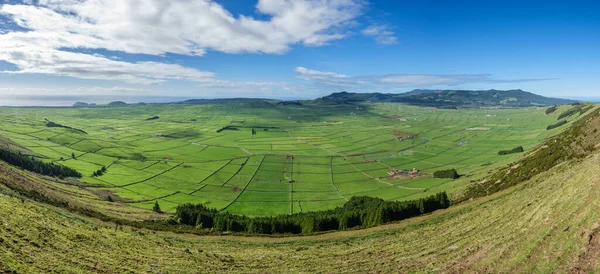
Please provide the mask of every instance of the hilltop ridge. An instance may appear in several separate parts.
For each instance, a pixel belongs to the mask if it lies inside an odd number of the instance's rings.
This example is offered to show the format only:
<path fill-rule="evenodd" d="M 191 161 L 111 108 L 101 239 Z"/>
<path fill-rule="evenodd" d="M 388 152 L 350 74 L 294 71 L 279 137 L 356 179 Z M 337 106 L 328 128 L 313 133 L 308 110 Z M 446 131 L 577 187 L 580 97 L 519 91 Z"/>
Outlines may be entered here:
<path fill-rule="evenodd" d="M 335 104 L 369 102 L 394 102 L 405 103 L 422 106 L 445 107 L 466 107 L 489 106 L 523 107 L 530 106 L 544 106 L 568 104 L 575 102 L 574 100 L 546 97 L 518 89 L 514 90 L 435 90 L 417 89 L 404 93 L 393 94 L 389 93 L 360 93 L 338 92 L 313 100 L 313 102 L 323 104 L 330 103 Z"/>

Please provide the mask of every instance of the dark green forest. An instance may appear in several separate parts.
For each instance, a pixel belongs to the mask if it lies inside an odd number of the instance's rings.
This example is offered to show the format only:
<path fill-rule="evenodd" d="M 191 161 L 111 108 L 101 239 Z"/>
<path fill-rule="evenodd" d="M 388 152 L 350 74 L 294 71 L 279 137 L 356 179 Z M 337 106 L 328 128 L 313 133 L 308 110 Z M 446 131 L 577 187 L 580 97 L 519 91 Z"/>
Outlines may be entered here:
<path fill-rule="evenodd" d="M 6 149 L 0 148 L 0 159 L 5 161 L 10 164 L 21 168 L 30 171 L 40 174 L 49 176 L 60 177 L 72 177 L 81 178 L 82 176 L 80 173 L 73 169 L 65 166 L 59 165 L 52 163 L 46 163 L 42 161 L 38 160 L 33 157 L 21 154 L 20 152 L 14 152 Z"/>
<path fill-rule="evenodd" d="M 416 200 L 402 201 L 388 201 L 378 198 L 359 196 L 353 197 L 341 207 L 325 211 L 319 211 L 271 217 L 250 217 L 221 212 L 213 208 L 209 208 L 202 204 L 183 204 L 178 206 L 175 215 L 169 223 L 191 226 L 201 229 L 211 229 L 215 231 L 242 232 L 253 234 L 289 234 L 312 233 L 325 231 L 344 230 L 360 227 L 371 227 L 390 222 L 397 221 L 417 216 L 450 206 L 450 201 L 445 191 L 437 194 Z"/>

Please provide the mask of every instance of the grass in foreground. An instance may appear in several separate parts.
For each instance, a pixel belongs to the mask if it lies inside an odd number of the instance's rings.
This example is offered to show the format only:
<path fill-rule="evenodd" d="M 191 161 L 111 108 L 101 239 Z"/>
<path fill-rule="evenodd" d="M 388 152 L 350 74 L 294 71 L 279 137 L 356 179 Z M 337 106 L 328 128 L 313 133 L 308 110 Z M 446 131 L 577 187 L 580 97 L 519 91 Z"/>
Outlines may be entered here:
<path fill-rule="evenodd" d="M 557 167 L 511 189 L 427 216 L 366 230 L 335 233 L 310 237 L 277 239 L 250 237 L 203 237 L 141 230 L 101 223 L 74 215 L 53 207 L 0 194 L 0 269 L 29 273 L 34 272 L 166 272 L 187 273 L 225 271 L 248 272 L 316 271 L 329 272 L 361 272 L 370 271 L 393 272 L 442 272 L 461 273 L 466 271 L 523 273 L 528 272 L 599 272 L 600 230 L 600 202 L 597 198 L 600 194 L 599 154 L 595 155 Z"/>

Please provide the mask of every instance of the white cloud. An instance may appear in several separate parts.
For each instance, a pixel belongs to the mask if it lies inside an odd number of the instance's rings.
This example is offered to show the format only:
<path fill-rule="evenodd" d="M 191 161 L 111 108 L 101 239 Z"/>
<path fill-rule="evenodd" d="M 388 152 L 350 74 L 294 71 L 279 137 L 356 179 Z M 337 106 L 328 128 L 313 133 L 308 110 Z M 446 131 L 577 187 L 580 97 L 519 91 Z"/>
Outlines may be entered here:
<path fill-rule="evenodd" d="M 257 19 L 245 15 L 234 16 L 221 5 L 211 0 L 128 0 L 38 0 L 33 6 L 31 0 L 24 5 L 5 4 L 0 6 L 0 18 L 5 17 L 24 30 L 15 31 L 13 27 L 0 30 L 0 59 L 16 65 L 18 71 L 4 72 L 18 74 L 33 73 L 66 76 L 87 79 L 113 80 L 139 84 L 152 84 L 172 80 L 184 80 L 198 82 L 213 86 L 219 85 L 232 86 L 234 82 L 218 80 L 213 73 L 173 64 L 158 62 L 127 62 L 117 57 L 108 57 L 95 53 L 81 53 L 81 49 L 92 50 L 104 49 L 134 54 L 163 55 L 170 53 L 194 56 L 200 56 L 209 51 L 218 51 L 228 53 L 241 53 L 246 52 L 276 54 L 285 53 L 293 44 L 303 44 L 309 46 L 319 46 L 345 37 L 345 28 L 361 13 L 363 0 L 258 0 L 256 7 L 258 12 L 266 15 L 269 19 Z M 264 86 L 266 82 L 239 82 L 247 85 Z"/>
<path fill-rule="evenodd" d="M 61 96 L 78 96 L 101 95 L 121 95 L 129 93 L 135 94 L 137 92 L 147 92 L 147 90 L 140 89 L 132 87 L 118 86 L 90 86 L 68 87 L 47 86 L 43 87 L 25 87 L 20 86 L 16 87 L 0 87 L 0 97 L 9 97 L 32 96 L 49 96 L 57 94 Z"/>
<path fill-rule="evenodd" d="M 163 82 L 167 80 L 184 80 L 202 82 L 214 80 L 214 73 L 200 71 L 174 64 L 168 64 L 156 62 L 142 62 L 134 63 L 112 60 L 100 55 L 93 55 L 29 46 L 25 47 L 0 47 L 0 60 L 4 60 L 17 66 L 17 71 L 4 73 L 27 74 L 45 74 L 74 77 L 79 78 L 118 81 L 141 84 L 151 84 Z"/>
<path fill-rule="evenodd" d="M 347 75 L 331 72 L 327 72 L 304 68 L 305 67 L 297 67 L 294 71 L 298 73 L 294 76 L 297 78 L 309 81 L 323 85 L 327 87 L 345 87 L 350 88 L 354 86 L 364 86 L 366 83 L 362 80 L 358 78 L 351 77 Z"/>
<path fill-rule="evenodd" d="M 295 70 L 298 73 L 297 78 L 308 80 L 328 79 L 331 78 L 348 78 L 348 76 L 347 75 L 339 74 L 331 72 L 324 72 L 316 70 L 309 69 L 302 67 L 296 67 Z"/>
<path fill-rule="evenodd" d="M 390 30 L 390 26 L 386 25 L 372 24 L 366 28 L 361 31 L 362 35 L 373 37 L 377 43 L 386 45 L 397 44 L 398 40 L 394 32 Z"/>
<path fill-rule="evenodd" d="M 322 45 L 345 36 L 342 32 L 344 25 L 356 18 L 361 12 L 362 6 L 359 0 L 259 0 L 256 6 L 257 11 L 270 17 L 267 21 L 241 15 L 236 17 L 219 4 L 209 0 L 190 1 L 186 0 L 138 0 L 134 1 L 112 0 L 41 0 L 39 6 L 29 5 L 3 5 L 0 10 L 0 14 L 10 17 L 17 25 L 32 31 L 15 33 L 11 36 L 0 38 L 3 43 L 8 39 L 20 42 L 35 40 L 53 48 L 69 47 L 74 48 L 105 49 L 130 53 L 158 54 L 173 53 L 191 55 L 203 55 L 208 49 L 229 53 L 252 52 L 273 53 L 284 53 L 292 44 Z"/>
<path fill-rule="evenodd" d="M 130 93 L 137 92 L 142 90 L 137 88 L 127 87 L 118 86 L 108 87 L 95 86 L 93 87 L 80 87 L 76 89 L 77 94 L 86 94 L 88 93 L 105 95 L 110 94 L 122 94 L 123 92 Z"/>
<path fill-rule="evenodd" d="M 420 86 L 443 85 L 454 85 L 466 83 L 480 82 L 485 81 L 490 79 L 490 75 L 481 74 L 467 75 L 420 75 L 391 75 L 382 77 L 378 79 L 381 83 L 385 83 L 400 86 Z"/>
<path fill-rule="evenodd" d="M 474 83 L 518 83 L 551 80 L 553 79 L 495 79 L 489 74 L 469 74 L 451 75 L 419 74 L 396 74 L 365 76 L 350 76 L 333 72 L 326 72 L 299 67 L 294 70 L 298 73 L 295 78 L 300 78 L 329 89 L 340 88 L 351 90 L 367 92 L 370 91 L 378 91 L 398 88 L 415 87 L 428 87 L 453 86 Z"/>

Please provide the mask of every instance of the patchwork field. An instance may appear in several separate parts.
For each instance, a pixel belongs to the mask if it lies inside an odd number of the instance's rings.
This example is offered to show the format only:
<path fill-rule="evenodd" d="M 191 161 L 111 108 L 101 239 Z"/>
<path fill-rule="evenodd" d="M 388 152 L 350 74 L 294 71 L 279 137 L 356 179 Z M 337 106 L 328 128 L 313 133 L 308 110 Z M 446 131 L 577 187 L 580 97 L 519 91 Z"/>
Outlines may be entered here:
<path fill-rule="evenodd" d="M 482 109 L 445 109 L 425 108 L 392 103 L 353 105 L 299 105 L 277 106 L 266 103 L 259 106 L 253 104 L 199 105 L 167 104 L 104 108 L 0 108 L 0 135 L 28 148 L 44 160 L 71 167 L 82 173 L 88 191 L 150 210 L 157 200 L 162 210 L 171 212 L 182 203 L 204 203 L 217 209 L 252 216 L 266 216 L 328 209 L 341 205 L 352 196 L 371 196 L 391 200 L 412 199 L 430 195 L 440 191 L 457 192 L 468 182 L 483 177 L 492 169 L 514 161 L 520 154 L 498 155 L 498 151 L 523 146 L 525 153 L 550 135 L 558 133 L 578 118 L 579 114 L 569 117 L 567 125 L 551 130 L 545 128 L 557 122 L 557 117 L 571 106 L 561 106 L 556 112 L 546 115 L 546 108 Z M 464 176 L 457 180 L 432 178 L 435 171 L 454 168 Z M 47 127 L 48 120 L 71 128 Z M 98 177 L 92 175 L 104 166 L 107 171 Z M 414 175 L 407 174 L 414 169 L 419 170 Z"/>

